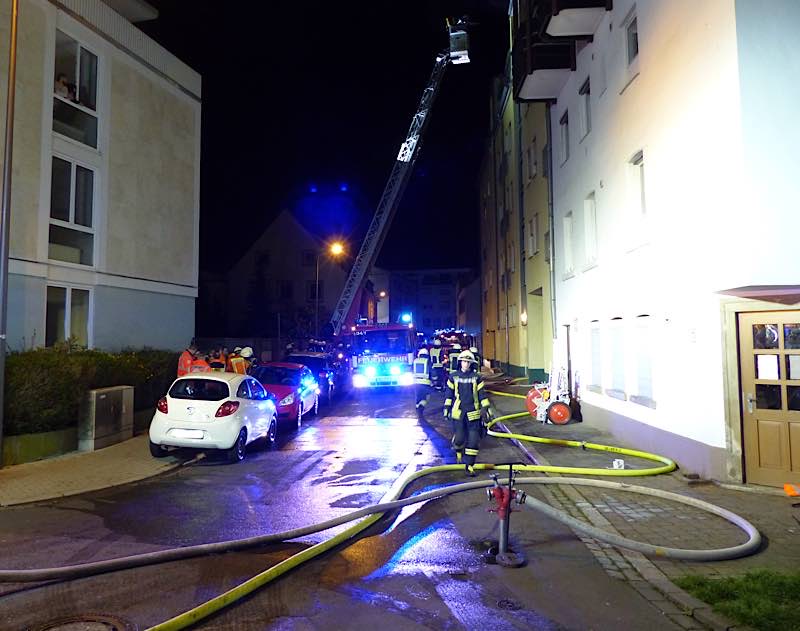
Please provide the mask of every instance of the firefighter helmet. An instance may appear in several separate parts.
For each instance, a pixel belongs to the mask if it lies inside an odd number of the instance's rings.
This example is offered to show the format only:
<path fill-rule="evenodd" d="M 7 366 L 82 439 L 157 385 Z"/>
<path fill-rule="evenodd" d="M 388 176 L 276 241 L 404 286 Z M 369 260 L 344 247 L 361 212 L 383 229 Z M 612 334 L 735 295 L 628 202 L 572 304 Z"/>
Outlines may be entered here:
<path fill-rule="evenodd" d="M 434 345 L 435 347 L 439 347 L 442 345 L 441 340 L 437 338 L 437 339 L 434 340 Z"/>
<path fill-rule="evenodd" d="M 252 357 L 254 353 L 252 348 L 248 346 L 243 348 L 240 353 L 241 357 L 248 359 Z"/>
<path fill-rule="evenodd" d="M 429 356 L 429 352 L 428 349 L 423 347 L 419 349 L 417 354 L 418 354 L 419 357 L 425 356 L 425 357 Z"/>
<path fill-rule="evenodd" d="M 463 361 L 467 361 L 471 363 L 477 363 L 476 359 L 472 352 L 468 350 L 465 350 L 458 354 L 458 358 L 457 358 L 459 362 Z"/>
<path fill-rule="evenodd" d="M 462 349 L 461 345 L 458 343 L 454 343 L 452 346 L 452 350 L 455 351 L 461 351 Z"/>
<path fill-rule="evenodd" d="M 469 351 L 473 353 L 473 354 L 477 354 L 478 352 L 478 351 L 477 347 L 473 347 L 475 346 L 469 348 Z"/>

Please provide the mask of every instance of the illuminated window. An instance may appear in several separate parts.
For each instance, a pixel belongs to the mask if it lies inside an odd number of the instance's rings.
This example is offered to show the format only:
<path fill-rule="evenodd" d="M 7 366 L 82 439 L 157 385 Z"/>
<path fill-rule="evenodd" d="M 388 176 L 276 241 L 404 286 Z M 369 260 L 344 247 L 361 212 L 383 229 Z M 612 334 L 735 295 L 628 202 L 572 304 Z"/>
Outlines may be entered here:
<path fill-rule="evenodd" d="M 97 103 L 98 57 L 71 37 L 60 31 L 56 31 L 53 101 L 53 131 L 89 146 L 97 149 L 98 120 Z"/>
<path fill-rule="evenodd" d="M 63 286 L 48 286 L 46 292 L 45 346 L 50 346 L 65 341 L 69 338 L 77 344 L 85 347 L 89 347 L 90 301 L 90 290 Z"/>
<path fill-rule="evenodd" d="M 83 265 L 92 266 L 94 262 L 94 230 L 93 225 L 95 174 L 93 170 L 67 160 L 53 156 L 51 166 L 51 187 L 50 222 L 48 248 L 48 258 Z"/>
<path fill-rule="evenodd" d="M 595 194 L 593 191 L 584 201 L 584 241 L 586 264 L 590 265 L 596 262 L 597 258 L 597 237 L 596 214 L 596 203 Z"/>
<path fill-rule="evenodd" d="M 625 30 L 626 34 L 627 56 L 628 65 L 632 64 L 638 56 L 639 51 L 638 30 L 638 21 L 636 15 L 632 14 L 626 21 Z"/>
<path fill-rule="evenodd" d="M 569 120 L 568 111 L 565 111 L 559 122 L 560 124 L 560 160 L 561 164 L 565 163 L 569 158 Z"/>
<path fill-rule="evenodd" d="M 584 138 L 591 130 L 591 109 L 590 98 L 591 94 L 590 87 L 590 80 L 588 77 L 579 90 L 580 101 L 581 127 L 581 138 Z"/>

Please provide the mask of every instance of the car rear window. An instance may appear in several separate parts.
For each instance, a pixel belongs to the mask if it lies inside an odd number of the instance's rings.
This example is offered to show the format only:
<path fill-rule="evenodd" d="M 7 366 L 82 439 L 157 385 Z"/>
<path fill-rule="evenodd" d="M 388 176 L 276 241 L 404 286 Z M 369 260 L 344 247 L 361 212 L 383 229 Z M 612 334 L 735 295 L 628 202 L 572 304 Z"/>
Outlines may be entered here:
<path fill-rule="evenodd" d="M 183 399 L 209 401 L 218 401 L 230 397 L 229 387 L 226 382 L 208 379 L 198 378 L 184 379 L 175 382 L 169 392 L 169 396 L 176 399 Z"/>
<path fill-rule="evenodd" d="M 258 368 L 254 376 L 263 384 L 274 385 L 299 385 L 300 375 L 300 370 L 276 366 L 263 366 Z"/>

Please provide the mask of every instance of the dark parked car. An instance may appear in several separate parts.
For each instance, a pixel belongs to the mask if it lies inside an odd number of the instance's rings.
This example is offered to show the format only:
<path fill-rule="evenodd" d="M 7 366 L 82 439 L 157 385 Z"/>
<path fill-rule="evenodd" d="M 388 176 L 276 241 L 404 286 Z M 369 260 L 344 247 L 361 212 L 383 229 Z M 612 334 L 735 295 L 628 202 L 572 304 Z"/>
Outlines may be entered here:
<path fill-rule="evenodd" d="M 309 368 L 317 380 L 320 390 L 320 399 L 330 406 L 335 393 L 346 390 L 348 381 L 346 373 L 346 365 L 342 362 L 336 361 L 335 357 L 327 353 L 307 352 L 297 352 L 286 357 L 285 361 L 303 365 Z"/>

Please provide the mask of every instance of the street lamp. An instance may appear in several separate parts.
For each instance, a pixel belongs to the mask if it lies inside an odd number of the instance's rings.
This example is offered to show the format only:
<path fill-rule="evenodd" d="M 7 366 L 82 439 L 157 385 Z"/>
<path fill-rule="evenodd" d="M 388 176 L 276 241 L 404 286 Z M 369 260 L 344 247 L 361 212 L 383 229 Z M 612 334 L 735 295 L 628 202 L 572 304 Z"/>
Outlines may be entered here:
<path fill-rule="evenodd" d="M 319 311 L 319 274 L 320 258 L 325 251 L 321 251 L 317 253 L 316 262 L 316 272 L 315 295 L 315 337 L 319 337 L 319 325 L 318 321 Z M 338 257 L 345 253 L 344 246 L 340 241 L 335 241 L 330 244 L 327 249 L 327 253 L 333 257 Z"/>

